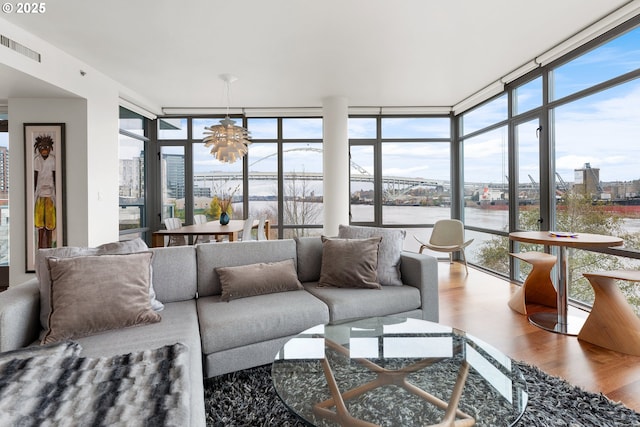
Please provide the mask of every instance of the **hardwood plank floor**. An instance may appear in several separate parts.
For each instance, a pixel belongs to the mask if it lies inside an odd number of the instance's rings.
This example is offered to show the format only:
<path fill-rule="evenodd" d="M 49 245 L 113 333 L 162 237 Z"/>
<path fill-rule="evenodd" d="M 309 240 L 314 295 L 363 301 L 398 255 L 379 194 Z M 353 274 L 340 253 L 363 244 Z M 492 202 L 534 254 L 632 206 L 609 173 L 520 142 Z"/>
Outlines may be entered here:
<path fill-rule="evenodd" d="M 514 359 L 534 365 L 552 375 L 564 378 L 572 384 L 593 392 L 601 392 L 614 401 L 619 401 L 640 413 L 640 357 L 622 354 L 580 341 L 575 337 L 548 332 L 530 324 L 526 317 L 510 309 L 507 304 L 517 285 L 470 267 L 469 276 L 465 276 L 464 265 L 457 263 L 451 264 L 443 261 L 438 263 L 440 298 L 440 323 L 463 330 L 487 342 Z M 569 314 L 586 317 L 586 312 L 570 307 Z"/>

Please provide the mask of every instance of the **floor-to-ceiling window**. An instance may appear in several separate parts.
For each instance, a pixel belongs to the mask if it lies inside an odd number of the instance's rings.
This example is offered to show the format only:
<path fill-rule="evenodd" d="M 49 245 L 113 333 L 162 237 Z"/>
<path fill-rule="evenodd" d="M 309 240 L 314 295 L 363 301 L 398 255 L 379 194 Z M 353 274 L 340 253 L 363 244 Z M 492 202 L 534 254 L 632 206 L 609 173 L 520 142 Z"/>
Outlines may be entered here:
<path fill-rule="evenodd" d="M 187 220 L 187 206 L 190 211 L 192 206 L 187 204 L 186 196 L 192 201 L 193 195 L 186 192 L 186 184 L 187 150 L 191 159 L 191 152 L 188 138 L 190 134 L 189 120 L 185 118 L 168 118 L 157 120 L 156 133 L 157 142 L 156 147 L 159 165 L 156 169 L 156 176 L 159 183 L 154 190 L 159 194 L 153 198 L 159 205 L 158 219 L 156 227 L 163 223 L 168 218 L 180 218 L 183 223 Z M 187 223 L 192 223 L 190 218 Z"/>
<path fill-rule="evenodd" d="M 145 152 L 148 139 L 146 134 L 147 120 L 138 114 L 121 107 L 119 123 L 120 130 L 119 135 L 119 223 L 120 240 L 125 240 L 137 237 L 145 238 L 144 234 L 148 229 L 146 222 L 146 191 Z"/>
<path fill-rule="evenodd" d="M 274 238 L 278 236 L 280 195 L 279 176 L 279 146 L 279 118 L 248 118 L 248 126 L 253 140 L 248 153 L 248 214 L 256 218 L 263 217 L 269 219 L 272 232 Z"/>
<path fill-rule="evenodd" d="M 323 161 L 322 138 L 322 119 L 316 118 L 283 118 L 282 123 L 282 207 L 281 212 L 284 238 L 317 234 L 322 233 L 323 213 Z"/>
<path fill-rule="evenodd" d="M 592 289 L 581 273 L 594 270 L 618 268 L 640 268 L 640 176 L 637 164 L 640 128 L 640 29 L 628 25 L 606 41 L 595 40 L 555 62 L 531 72 L 506 86 L 505 92 L 458 116 L 462 144 L 465 205 L 464 218 L 468 233 L 476 239 L 468 257 L 479 266 L 518 279 L 528 272 L 517 263 L 509 260 L 509 251 L 533 249 L 508 240 L 507 232 L 517 230 L 552 230 L 595 233 L 621 236 L 626 246 L 598 252 L 570 249 L 570 296 L 574 301 L 589 304 L 593 301 Z M 640 295 L 636 286 L 620 284 L 628 299 L 640 311 Z"/>
<path fill-rule="evenodd" d="M 378 144 L 378 120 L 374 117 L 353 117 L 348 120 L 348 133 L 350 142 L 350 221 L 355 224 L 376 224 L 376 206 L 380 206 L 381 192 L 376 190 L 377 176 L 380 172 L 376 164 L 376 148 Z"/>
<path fill-rule="evenodd" d="M 478 264 L 497 272 L 508 273 L 507 241 L 503 238 L 508 232 L 509 220 L 509 135 L 507 123 L 508 113 L 508 95 L 504 94 L 464 114 L 459 122 L 463 156 L 463 177 L 464 223 L 468 227 L 467 238 L 474 238 L 473 243 L 466 252 L 469 261 Z"/>
<path fill-rule="evenodd" d="M 234 219 L 244 219 L 244 208 L 243 197 L 244 193 L 243 166 L 243 160 L 238 160 L 232 163 L 219 162 L 211 153 L 211 147 L 206 147 L 202 141 L 206 127 L 216 126 L 220 123 L 220 118 L 192 118 L 191 123 L 191 135 L 192 173 L 186 177 L 192 176 L 192 199 L 190 203 L 192 211 L 189 221 L 191 224 L 193 215 L 204 214 L 208 220 L 218 219 L 221 212 L 220 204 L 222 200 L 231 199 L 230 207 L 231 211 L 230 216 Z M 236 119 L 236 125 L 242 125 L 241 119 Z M 186 195 L 181 193 L 180 198 L 185 199 Z M 184 169 L 180 177 L 184 180 Z M 180 217 L 185 221 L 185 217 Z"/>
<path fill-rule="evenodd" d="M 424 240 L 428 240 L 432 225 L 439 219 L 450 218 L 452 198 L 451 179 L 451 120 L 449 116 L 426 117 L 377 116 L 373 117 L 351 117 L 348 122 L 350 145 L 350 157 L 351 221 L 356 224 L 406 228 L 408 233 L 404 248 L 417 250 L 419 245 L 412 235 Z"/>
<path fill-rule="evenodd" d="M 270 220 L 272 238 L 286 238 L 320 233 L 322 229 L 322 119 L 316 117 L 232 118 L 240 125 L 248 129 L 251 139 L 247 155 L 232 164 L 216 160 L 203 142 L 205 128 L 219 123 L 221 117 L 165 117 L 157 120 L 158 177 L 160 184 L 156 189 L 158 193 L 159 219 L 157 226 L 162 228 L 162 220 L 171 217 L 179 217 L 185 225 L 193 223 L 193 215 L 204 214 L 208 220 L 217 220 L 221 210 L 215 208 L 221 198 L 231 197 L 232 214 L 232 219 L 263 218 Z"/>
<path fill-rule="evenodd" d="M 551 69 L 549 73 L 549 95 L 551 107 L 553 150 L 555 162 L 555 186 L 557 193 L 553 206 L 556 230 L 604 234 L 622 237 L 625 243 L 624 250 L 600 253 L 574 249 L 570 251 L 569 297 L 590 305 L 593 300 L 592 288 L 581 274 L 590 271 L 623 268 L 640 269 L 637 253 L 640 248 L 640 170 L 637 160 L 640 156 L 640 50 L 640 28 L 635 28 L 611 40 Z M 635 285 L 622 283 L 621 287 L 640 315 L 640 293 Z"/>
<path fill-rule="evenodd" d="M 248 214 L 255 218 L 263 217 L 271 222 L 272 238 L 287 238 L 320 234 L 322 230 L 323 213 L 322 146 L 322 119 L 315 117 L 280 117 L 278 118 L 249 118 L 247 122 L 252 141 L 246 158 L 248 170 Z"/>

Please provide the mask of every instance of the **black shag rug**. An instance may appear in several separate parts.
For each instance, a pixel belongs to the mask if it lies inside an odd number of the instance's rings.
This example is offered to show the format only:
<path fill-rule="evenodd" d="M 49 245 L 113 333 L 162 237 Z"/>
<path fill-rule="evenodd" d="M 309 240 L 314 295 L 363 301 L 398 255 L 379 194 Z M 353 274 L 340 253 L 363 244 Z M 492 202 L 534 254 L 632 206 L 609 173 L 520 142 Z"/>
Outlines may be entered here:
<path fill-rule="evenodd" d="M 613 402 L 603 395 L 585 391 L 568 383 L 562 379 L 548 375 L 537 368 L 520 362 L 514 362 L 525 377 L 528 390 L 528 402 L 525 412 L 516 427 L 575 427 L 640 426 L 640 414 L 618 403 Z M 219 427 L 224 426 L 274 426 L 289 427 L 306 425 L 288 410 L 278 397 L 272 384 L 269 365 L 236 372 L 205 380 L 205 399 L 207 426 Z"/>

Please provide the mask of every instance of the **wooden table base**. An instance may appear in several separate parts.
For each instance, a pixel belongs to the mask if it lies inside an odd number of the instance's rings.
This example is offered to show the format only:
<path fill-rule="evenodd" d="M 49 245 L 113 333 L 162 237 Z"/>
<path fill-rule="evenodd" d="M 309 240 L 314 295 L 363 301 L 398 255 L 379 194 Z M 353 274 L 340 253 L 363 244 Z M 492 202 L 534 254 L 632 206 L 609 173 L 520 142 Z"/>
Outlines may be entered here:
<path fill-rule="evenodd" d="M 398 370 L 390 370 L 383 368 L 367 359 L 355 357 L 354 361 L 362 365 L 377 375 L 376 379 L 355 388 L 342 392 L 339 389 L 328 360 L 324 358 L 321 363 L 332 397 L 315 405 L 313 409 L 315 414 L 347 427 L 378 427 L 377 425 L 351 416 L 346 406 L 345 401 L 355 398 L 376 388 L 392 384 L 403 388 L 430 403 L 444 410 L 445 414 L 441 422 L 427 427 L 467 427 L 475 425 L 475 419 L 470 415 L 465 413 L 458 409 L 459 403 L 469 371 L 469 364 L 464 360 L 461 366 L 450 401 L 446 402 L 431 394 L 419 388 L 407 381 L 407 375 L 420 370 L 442 359 L 438 358 L 425 359 Z M 349 358 L 349 351 L 343 346 L 325 338 L 326 345 Z M 335 407 L 335 412 L 328 408 Z"/>

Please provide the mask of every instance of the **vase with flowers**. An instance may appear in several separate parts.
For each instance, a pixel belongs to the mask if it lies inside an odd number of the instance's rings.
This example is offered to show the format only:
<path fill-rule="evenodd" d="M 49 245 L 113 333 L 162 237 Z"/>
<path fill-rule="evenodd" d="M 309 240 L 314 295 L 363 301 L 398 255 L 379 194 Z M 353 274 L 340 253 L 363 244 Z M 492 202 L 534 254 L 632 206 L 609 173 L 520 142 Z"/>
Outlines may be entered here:
<path fill-rule="evenodd" d="M 212 204 L 212 208 L 217 211 L 216 206 L 220 209 L 219 217 L 220 225 L 227 225 L 230 220 L 232 212 L 232 203 L 234 195 L 238 191 L 240 186 L 238 184 L 233 190 L 225 189 L 220 190 L 220 195 L 215 195 Z"/>

